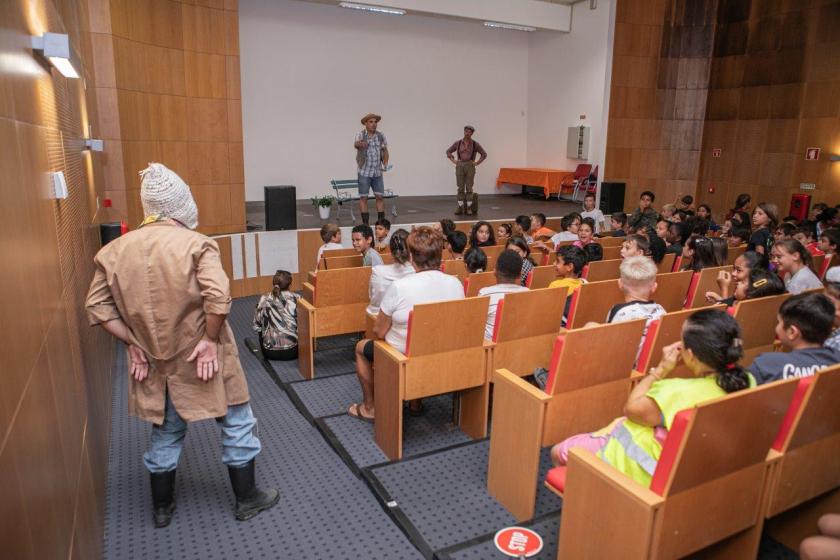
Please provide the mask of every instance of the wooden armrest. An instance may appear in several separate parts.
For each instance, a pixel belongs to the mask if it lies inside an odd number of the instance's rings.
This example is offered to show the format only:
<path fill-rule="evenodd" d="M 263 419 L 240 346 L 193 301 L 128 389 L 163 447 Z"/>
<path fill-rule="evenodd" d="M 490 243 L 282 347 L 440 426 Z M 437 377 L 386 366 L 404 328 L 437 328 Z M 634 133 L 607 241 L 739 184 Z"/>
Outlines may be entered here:
<path fill-rule="evenodd" d="M 310 312 L 314 312 L 316 310 L 315 309 L 314 305 L 310 302 L 302 298 L 301 297 L 298 301 L 297 305 L 301 307 L 306 311 Z"/>
<path fill-rule="evenodd" d="M 403 354 L 392 347 L 386 342 L 383 340 L 376 340 L 375 343 L 375 350 L 378 349 L 382 354 L 383 352 L 385 358 L 389 359 L 396 362 L 404 362 L 408 361 L 408 357 Z"/>
<path fill-rule="evenodd" d="M 495 347 L 496 343 L 491 340 L 487 339 L 484 339 L 483 344 L 483 348 L 486 350 Z"/>
<path fill-rule="evenodd" d="M 515 374 L 506 369 L 499 369 L 492 373 L 492 382 L 495 384 L 504 384 L 515 390 L 522 391 L 525 396 L 532 398 L 538 402 L 548 402 L 552 397 L 542 390 L 534 386 Z"/>
<path fill-rule="evenodd" d="M 567 476 L 566 492 L 570 490 L 569 481 L 572 475 L 571 469 L 582 467 L 591 475 L 603 480 L 615 491 L 651 508 L 664 504 L 664 498 L 656 494 L 649 489 L 640 485 L 631 478 L 617 470 L 590 452 L 579 448 L 572 448 L 569 452 L 568 466 L 570 470 Z"/>

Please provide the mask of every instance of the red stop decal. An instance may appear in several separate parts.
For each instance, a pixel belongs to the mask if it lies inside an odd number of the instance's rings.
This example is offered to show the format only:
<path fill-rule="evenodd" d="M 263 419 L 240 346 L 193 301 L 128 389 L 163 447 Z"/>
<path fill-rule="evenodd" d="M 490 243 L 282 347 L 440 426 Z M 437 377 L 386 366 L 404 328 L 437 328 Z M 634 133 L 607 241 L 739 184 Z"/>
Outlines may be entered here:
<path fill-rule="evenodd" d="M 500 551 L 508 556 L 519 558 L 528 558 L 536 555 L 543 549 L 543 541 L 539 534 L 529 529 L 518 527 L 508 527 L 497 532 L 494 539 L 495 545 Z"/>

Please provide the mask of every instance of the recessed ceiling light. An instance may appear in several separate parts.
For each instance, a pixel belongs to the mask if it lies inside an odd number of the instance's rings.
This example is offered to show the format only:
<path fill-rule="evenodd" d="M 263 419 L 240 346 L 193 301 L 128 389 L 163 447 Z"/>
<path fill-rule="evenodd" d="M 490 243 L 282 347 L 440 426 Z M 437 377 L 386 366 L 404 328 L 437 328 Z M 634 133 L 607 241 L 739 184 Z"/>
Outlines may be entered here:
<path fill-rule="evenodd" d="M 364 4 L 360 4 L 351 2 L 339 2 L 340 7 L 359 10 L 392 15 L 405 15 L 405 10 L 398 9 Z"/>
<path fill-rule="evenodd" d="M 532 32 L 536 31 L 536 27 L 524 26 L 495 22 L 485 21 L 484 26 L 488 27 L 515 30 L 521 31 Z"/>

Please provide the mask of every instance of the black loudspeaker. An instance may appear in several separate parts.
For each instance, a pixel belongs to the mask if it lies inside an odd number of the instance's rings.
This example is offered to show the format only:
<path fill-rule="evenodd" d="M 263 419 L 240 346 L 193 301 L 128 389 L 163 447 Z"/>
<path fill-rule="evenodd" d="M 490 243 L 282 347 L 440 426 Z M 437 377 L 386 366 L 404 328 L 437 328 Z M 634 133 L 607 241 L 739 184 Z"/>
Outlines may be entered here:
<path fill-rule="evenodd" d="M 264 190 L 266 231 L 281 230 L 290 230 L 297 229 L 296 212 L 296 186 L 265 186 Z"/>
<path fill-rule="evenodd" d="M 600 209 L 606 216 L 616 212 L 624 212 L 625 183 L 615 182 L 601 182 L 601 189 Z"/>
<path fill-rule="evenodd" d="M 121 222 L 100 223 L 100 228 L 101 246 L 104 246 L 119 237 L 123 234 L 123 227 Z"/>

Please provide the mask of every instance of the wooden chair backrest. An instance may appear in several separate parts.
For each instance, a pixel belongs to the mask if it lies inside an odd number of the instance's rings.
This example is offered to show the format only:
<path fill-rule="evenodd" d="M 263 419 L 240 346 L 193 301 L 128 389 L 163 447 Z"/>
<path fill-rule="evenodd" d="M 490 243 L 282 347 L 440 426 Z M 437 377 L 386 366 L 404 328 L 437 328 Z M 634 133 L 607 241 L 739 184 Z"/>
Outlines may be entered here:
<path fill-rule="evenodd" d="M 608 247 L 613 247 L 617 246 L 620 247 L 623 243 L 625 239 L 624 237 L 603 237 L 595 240 L 605 248 Z"/>
<path fill-rule="evenodd" d="M 607 280 L 603 281 L 586 283 L 581 286 L 573 293 L 567 320 L 567 328 L 574 329 L 581 327 L 591 321 L 601 323 L 605 321 L 610 308 L 616 304 L 624 301 L 624 295 L 618 285 L 618 280 Z"/>
<path fill-rule="evenodd" d="M 458 277 L 463 282 L 466 278 L 468 274 L 464 260 L 444 260 L 442 263 L 442 272 Z"/>
<path fill-rule="evenodd" d="M 823 267 L 825 259 L 825 255 L 812 255 L 812 261 L 810 267 L 812 271 L 819 277 Z"/>
<path fill-rule="evenodd" d="M 316 308 L 355 303 L 369 302 L 369 286 L 372 267 L 354 267 L 338 269 L 328 269 L 320 271 L 317 276 L 313 298 L 313 304 Z"/>
<path fill-rule="evenodd" d="M 664 255 L 663 259 L 658 265 L 658 273 L 668 273 L 673 271 L 676 255 L 673 253 L 669 253 Z"/>
<path fill-rule="evenodd" d="M 636 369 L 641 372 L 646 372 L 652 367 L 658 365 L 662 357 L 662 347 L 672 344 L 681 340 L 681 333 L 684 321 L 697 310 L 682 310 L 665 314 L 649 324 L 645 339 L 637 360 Z M 668 377 L 690 377 L 690 372 L 684 364 L 680 364 L 675 372 Z M 713 307 L 725 313 L 726 308 L 723 304 Z"/>
<path fill-rule="evenodd" d="M 533 262 L 538 266 L 542 266 L 546 265 L 548 260 L 549 256 L 553 254 L 553 251 L 544 249 L 530 245 L 530 257 Z"/>
<path fill-rule="evenodd" d="M 539 266 L 532 269 L 531 273 L 531 280 L 529 286 L 532 290 L 536 289 L 547 288 L 550 283 L 556 279 L 556 268 L 552 265 L 547 265 L 545 266 Z"/>
<path fill-rule="evenodd" d="M 840 365 L 836 365 L 819 372 L 811 378 L 802 379 L 808 386 L 802 401 L 796 408 L 792 407 L 790 419 L 786 417 L 775 446 L 780 452 L 787 452 L 810 444 L 818 440 L 840 434 L 840 416 L 837 412 L 837 404 L 840 400 Z"/>
<path fill-rule="evenodd" d="M 728 247 L 727 254 L 727 258 L 726 265 L 734 265 L 735 260 L 746 251 L 747 246 L 746 244 L 733 247 Z"/>
<path fill-rule="evenodd" d="M 325 257 L 321 259 L 321 264 L 325 270 L 332 270 L 344 268 L 361 267 L 363 263 L 363 257 L 358 254 L 353 255 L 332 257 Z"/>
<path fill-rule="evenodd" d="M 657 275 L 657 289 L 653 296 L 653 300 L 664 308 L 668 312 L 677 311 L 683 309 L 686 294 L 692 279 L 692 272 L 688 271 L 666 273 Z"/>
<path fill-rule="evenodd" d="M 488 258 L 488 261 L 492 259 L 493 260 L 497 259 L 499 255 L 504 249 L 504 245 L 496 245 L 492 246 L 480 247 L 484 252 Z"/>
<path fill-rule="evenodd" d="M 546 288 L 508 294 L 498 303 L 496 313 L 496 322 L 493 339 L 497 343 L 506 342 L 546 334 L 557 334 L 561 328 L 561 324 L 566 298 L 567 288 Z"/>
<path fill-rule="evenodd" d="M 779 295 L 740 301 L 735 304 L 733 316 L 741 326 L 743 344 L 744 350 L 761 346 L 772 345 L 775 339 L 775 329 L 778 311 L 782 303 L 791 295 L 785 292 Z"/>
<path fill-rule="evenodd" d="M 796 389 L 797 379 L 764 385 L 755 389 L 739 391 L 679 413 L 670 429 L 649 489 L 662 496 L 675 495 L 753 465 L 764 463 Z"/>
<path fill-rule="evenodd" d="M 465 297 L 476 297 L 482 288 L 496 284 L 495 272 L 490 271 L 486 272 L 469 274 L 464 282 Z"/>
<path fill-rule="evenodd" d="M 620 253 L 621 249 L 621 245 L 616 246 L 603 246 L 603 260 L 607 260 L 620 259 L 621 257 Z"/>
<path fill-rule="evenodd" d="M 601 384 L 627 378 L 629 387 L 629 378 L 635 359 L 635 344 L 617 344 L 616 341 L 640 341 L 645 325 L 645 319 L 570 330 L 558 336 L 552 357 L 545 392 L 552 395 L 579 390 Z"/>
<path fill-rule="evenodd" d="M 587 270 L 586 277 L 587 281 L 592 282 L 616 279 L 620 277 L 619 268 L 624 259 L 617 258 L 617 259 L 604 260 L 591 262 L 586 265 Z"/>
<path fill-rule="evenodd" d="M 732 267 L 728 265 L 719 267 L 707 267 L 696 273 L 692 278 L 688 293 L 686 300 L 685 308 L 694 309 L 713 305 L 706 300 L 705 295 L 707 291 L 718 291 L 717 276 L 719 272 L 724 270 L 731 271 Z"/>
<path fill-rule="evenodd" d="M 823 259 L 823 264 L 821 270 L 817 274 L 822 281 L 826 273 L 830 268 L 836 266 L 840 266 L 840 253 L 832 254 L 832 258 L 830 260 L 826 260 L 824 254 Z"/>
<path fill-rule="evenodd" d="M 358 253 L 355 249 L 351 248 L 343 248 L 341 249 L 331 249 L 323 251 L 322 258 L 335 257 L 347 256 L 351 256 L 358 255 Z"/>
<path fill-rule="evenodd" d="M 406 355 L 412 357 L 434 354 L 469 348 L 482 347 L 489 303 L 489 297 L 481 297 L 449 301 L 415 305 L 409 316 L 407 331 Z"/>

